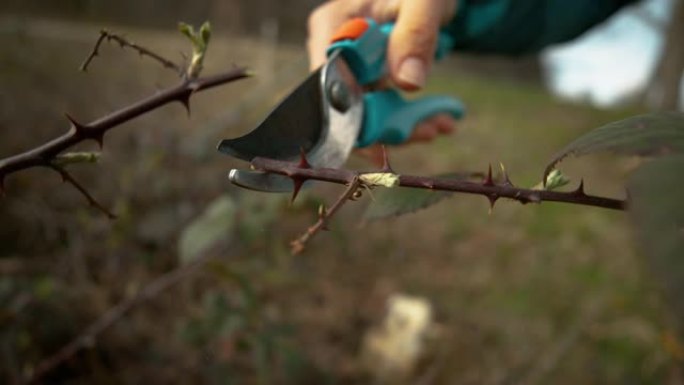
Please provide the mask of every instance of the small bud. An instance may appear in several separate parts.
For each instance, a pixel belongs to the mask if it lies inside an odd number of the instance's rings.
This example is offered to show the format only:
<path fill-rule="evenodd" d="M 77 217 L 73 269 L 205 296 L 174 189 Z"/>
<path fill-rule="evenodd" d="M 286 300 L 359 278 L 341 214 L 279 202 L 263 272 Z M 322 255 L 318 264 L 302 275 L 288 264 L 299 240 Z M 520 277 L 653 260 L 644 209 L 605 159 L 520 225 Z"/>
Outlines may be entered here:
<path fill-rule="evenodd" d="M 555 169 L 550 172 L 546 178 L 546 181 L 538 184 L 531 189 L 538 190 L 547 190 L 549 191 L 554 190 L 566 185 L 570 182 L 570 179 L 564 176 L 559 170 Z"/>
<path fill-rule="evenodd" d="M 321 204 L 318 209 L 318 215 L 321 219 L 326 217 L 327 215 L 327 208 L 324 206 L 326 205 Z"/>
<path fill-rule="evenodd" d="M 209 21 L 205 21 L 200 28 L 200 37 L 202 41 L 205 46 L 209 43 L 211 36 L 211 26 Z"/>

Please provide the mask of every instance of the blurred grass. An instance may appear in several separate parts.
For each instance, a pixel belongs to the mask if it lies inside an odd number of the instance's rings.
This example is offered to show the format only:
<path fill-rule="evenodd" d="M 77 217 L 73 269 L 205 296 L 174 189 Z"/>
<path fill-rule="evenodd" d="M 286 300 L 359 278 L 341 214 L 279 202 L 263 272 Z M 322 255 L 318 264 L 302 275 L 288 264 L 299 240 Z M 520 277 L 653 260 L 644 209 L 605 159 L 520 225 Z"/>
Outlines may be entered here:
<path fill-rule="evenodd" d="M 235 63 L 261 68 L 265 75 L 195 97 L 190 118 L 180 106 L 169 106 L 109 133 L 101 165 L 78 167 L 76 176 L 121 217 L 112 223 L 86 206 L 81 197 L 44 169 L 9 177 L 8 196 L 0 206 L 0 296 L 4 311 L 0 320 L 0 374 L 11 380 L 45 358 L 113 304 L 178 264 L 176 243 L 183 228 L 216 198 L 228 194 L 238 205 L 236 241 L 212 251 L 220 257 L 216 265 L 129 315 L 51 379 L 57 383 L 190 383 L 365 383 L 356 357 L 364 330 L 381 316 L 386 296 L 396 291 L 426 296 L 434 304 L 444 335 L 433 343 L 434 361 L 444 360 L 434 383 L 496 384 L 550 382 L 561 384 L 664 383 L 674 360 L 660 342 L 667 329 L 662 306 L 636 253 L 625 215 L 598 209 L 550 204 L 524 206 L 500 201 L 491 216 L 484 198 L 457 195 L 430 209 L 389 221 L 361 224 L 363 203 L 348 205 L 332 224 L 333 231 L 319 235 L 302 257 L 290 258 L 286 243 L 313 222 L 319 202 L 333 200 L 340 187 L 323 185 L 307 191 L 293 207 L 283 197 L 242 191 L 227 184 L 226 171 L 241 164 L 214 152 L 217 140 L 247 131 L 305 72 L 301 47 L 282 47 L 268 54 L 260 41 L 217 35 L 210 47 L 206 74 Z M 9 155 L 60 134 L 67 127 L 61 115 L 65 110 L 87 121 L 174 82 L 174 75 L 135 55 L 107 46 L 86 75 L 75 72 L 101 26 L 41 24 L 53 34 L 42 37 L 30 23 L 0 35 L 4 58 L 0 61 L 0 155 Z M 538 183 L 546 160 L 571 139 L 590 129 L 638 112 L 632 108 L 605 110 L 559 101 L 538 86 L 479 77 L 453 70 L 459 63 L 445 62 L 436 69 L 427 92 L 456 94 L 468 105 L 468 116 L 457 135 L 431 143 L 392 149 L 391 156 L 396 172 L 426 175 L 452 171 L 482 171 L 490 164 L 504 163 L 515 183 L 528 187 Z M 565 161 L 561 166 L 576 184 L 582 177 L 591 193 L 620 196 L 628 162 L 601 157 Z M 175 33 L 127 30 L 135 40 L 173 56 L 186 44 Z M 542 361 L 560 348 L 561 356 L 547 371 Z M 353 158 L 349 167 L 369 168 L 362 159 Z M 259 62 L 272 53 L 276 65 Z"/>

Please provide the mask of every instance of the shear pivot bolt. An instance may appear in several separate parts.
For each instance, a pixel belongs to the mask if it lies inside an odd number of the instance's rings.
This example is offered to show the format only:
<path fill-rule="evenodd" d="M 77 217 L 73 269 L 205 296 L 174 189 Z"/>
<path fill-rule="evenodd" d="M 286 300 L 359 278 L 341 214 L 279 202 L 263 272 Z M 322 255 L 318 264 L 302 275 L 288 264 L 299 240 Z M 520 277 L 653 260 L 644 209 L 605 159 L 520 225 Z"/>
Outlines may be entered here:
<path fill-rule="evenodd" d="M 350 108 L 351 102 L 349 92 L 346 86 L 343 82 L 337 80 L 332 82 L 328 89 L 328 96 L 331 103 L 334 108 L 340 112 L 344 113 Z"/>

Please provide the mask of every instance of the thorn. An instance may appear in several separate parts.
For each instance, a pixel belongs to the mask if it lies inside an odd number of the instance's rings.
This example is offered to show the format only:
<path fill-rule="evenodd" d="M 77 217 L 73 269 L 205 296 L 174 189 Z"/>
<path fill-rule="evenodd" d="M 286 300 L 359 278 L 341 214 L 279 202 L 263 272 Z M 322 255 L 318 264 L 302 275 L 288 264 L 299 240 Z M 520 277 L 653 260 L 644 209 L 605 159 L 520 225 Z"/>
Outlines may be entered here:
<path fill-rule="evenodd" d="M 579 185 L 573 193 L 574 194 L 578 196 L 584 196 L 586 195 L 584 189 L 584 182 L 582 178 Z"/>
<path fill-rule="evenodd" d="M 387 173 L 394 173 L 394 172 L 390 164 L 388 153 L 388 152 L 385 145 L 381 145 L 381 147 L 383 162 L 381 171 Z"/>
<path fill-rule="evenodd" d="M 308 161 L 306 157 L 306 154 L 303 147 L 300 147 L 300 158 L 298 166 L 300 168 L 307 169 L 311 169 L 312 167 Z"/>
<path fill-rule="evenodd" d="M 101 151 L 103 149 L 104 141 L 104 133 L 100 133 L 98 134 L 93 136 L 93 140 L 95 140 L 98 144 Z"/>
<path fill-rule="evenodd" d="M 179 99 L 179 101 L 184 107 L 185 108 L 188 115 L 189 116 L 191 115 L 190 98 L 191 93 L 187 95 L 181 96 Z"/>
<path fill-rule="evenodd" d="M 504 181 L 504 185 L 507 186 L 512 187 L 514 186 L 505 168 L 504 164 L 500 162 L 500 167 L 503 175 Z"/>
<path fill-rule="evenodd" d="M 303 185 L 306 180 L 306 178 L 292 176 L 291 178 L 293 181 L 294 186 L 293 190 L 293 194 L 291 199 L 291 203 L 294 203 L 295 200 Z"/>
<path fill-rule="evenodd" d="M 80 134 L 84 134 L 84 130 L 86 129 L 86 126 L 80 123 L 73 117 L 69 114 L 65 112 L 65 116 L 69 121 L 76 131 Z"/>
<path fill-rule="evenodd" d="M 485 180 L 483 183 L 484 186 L 493 186 L 495 185 L 493 180 L 492 173 L 492 167 L 490 163 L 489 165 L 488 172 Z"/>
<path fill-rule="evenodd" d="M 488 200 L 489 200 L 490 204 L 489 214 L 491 215 L 492 213 L 496 202 L 499 198 L 500 197 L 496 194 L 492 194 L 487 196 Z"/>

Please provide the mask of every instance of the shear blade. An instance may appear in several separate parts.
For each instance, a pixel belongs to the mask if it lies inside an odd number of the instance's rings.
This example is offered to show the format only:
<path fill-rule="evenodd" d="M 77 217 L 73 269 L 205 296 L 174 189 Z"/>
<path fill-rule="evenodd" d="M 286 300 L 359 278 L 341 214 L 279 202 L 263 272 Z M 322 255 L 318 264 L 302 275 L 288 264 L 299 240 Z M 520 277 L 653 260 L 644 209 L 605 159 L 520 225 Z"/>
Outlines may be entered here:
<path fill-rule="evenodd" d="M 339 53 L 333 53 L 326 64 L 311 75 L 292 93 L 253 131 L 240 138 L 224 140 L 219 144 L 219 151 L 247 161 L 260 157 L 283 160 L 297 160 L 304 149 L 308 163 L 315 167 L 339 167 L 345 163 L 359 135 L 363 118 L 363 91 L 346 62 Z M 293 187 L 292 181 L 284 176 L 252 171 L 232 170 L 229 179 L 239 186 L 255 190 L 271 192 L 283 192 L 292 191 Z M 343 86 L 348 98 L 348 105 L 342 110 L 333 107 L 326 92 L 333 84 Z"/>
<path fill-rule="evenodd" d="M 313 73 L 278 106 L 268 116 L 258 127 L 249 133 L 239 138 L 223 140 L 218 146 L 219 151 L 250 162 L 254 157 L 266 157 L 276 159 L 289 159 L 299 155 L 301 150 L 308 152 L 318 143 L 323 125 L 322 106 L 320 83 L 320 69 Z"/>

